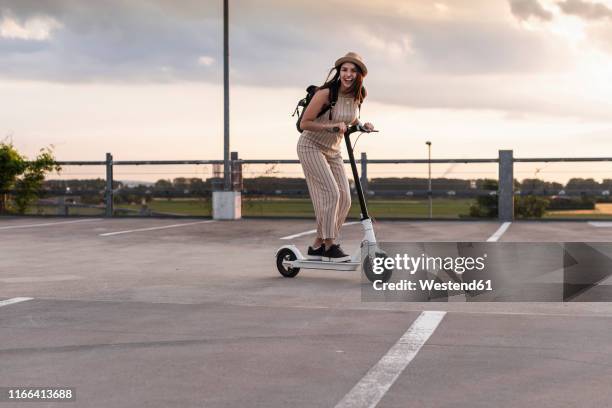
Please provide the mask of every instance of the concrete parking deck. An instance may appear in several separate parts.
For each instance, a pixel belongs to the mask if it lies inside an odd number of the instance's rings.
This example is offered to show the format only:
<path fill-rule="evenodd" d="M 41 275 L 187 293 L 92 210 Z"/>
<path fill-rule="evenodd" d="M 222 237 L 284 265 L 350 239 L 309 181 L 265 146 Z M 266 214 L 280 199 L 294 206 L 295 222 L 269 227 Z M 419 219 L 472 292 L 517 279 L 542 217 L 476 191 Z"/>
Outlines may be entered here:
<path fill-rule="evenodd" d="M 612 406 L 612 303 L 362 303 L 359 272 L 303 271 L 294 279 L 281 278 L 274 265 L 274 249 L 290 241 L 304 249 L 315 235 L 307 233 L 290 240 L 280 239 L 312 230 L 311 220 L 246 220 L 231 222 L 171 219 L 81 219 L 1 218 L 0 227 L 0 386 L 63 386 L 76 388 L 77 407 L 335 407 L 369 374 L 381 390 L 387 378 L 373 368 L 389 360 L 389 352 L 425 311 L 444 311 L 440 321 L 410 359 L 397 352 L 392 361 L 404 364 L 377 403 L 379 407 L 455 407 L 566 406 L 595 407 Z M 374 224 L 380 241 L 487 241 L 501 228 L 499 222 L 383 221 Z M 535 242 L 560 241 L 612 242 L 612 225 L 581 222 L 527 222 L 513 223 L 497 237 L 498 241 Z M 354 223 L 343 228 L 343 246 L 354 249 L 361 237 L 361 227 Z M 69 406 L 64 404 L 19 403 L 1 406 Z M 1 302 L 17 298 L 32 298 L 18 302 Z"/>

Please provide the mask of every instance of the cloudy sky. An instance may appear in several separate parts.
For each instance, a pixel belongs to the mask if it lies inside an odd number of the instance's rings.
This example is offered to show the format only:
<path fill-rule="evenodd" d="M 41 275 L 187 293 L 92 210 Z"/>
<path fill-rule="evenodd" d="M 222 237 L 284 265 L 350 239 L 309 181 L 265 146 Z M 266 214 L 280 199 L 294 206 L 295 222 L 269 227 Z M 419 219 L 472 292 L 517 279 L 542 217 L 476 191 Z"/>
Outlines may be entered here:
<path fill-rule="evenodd" d="M 372 121 L 382 132 L 362 137 L 358 145 L 372 158 L 424 158 L 426 140 L 432 140 L 434 157 L 495 158 L 499 149 L 513 149 L 516 157 L 612 156 L 612 0 L 377 0 L 292 0 L 230 0 L 231 92 L 231 146 L 243 158 L 295 158 L 296 133 L 291 112 L 307 85 L 322 83 L 333 61 L 350 50 L 362 54 L 370 70 L 366 80 L 369 96 L 362 110 L 362 119 Z M 0 0 L 0 138 L 8 137 L 25 153 L 32 156 L 42 146 L 53 144 L 59 160 L 101 160 L 108 151 L 117 159 L 219 159 L 223 154 L 222 25 L 222 1 L 180 0 Z M 551 179 L 565 179 L 578 171 L 564 164 L 539 173 Z M 612 165 L 590 167 L 592 178 L 612 177 Z M 532 176 L 536 170 L 528 168 L 518 178 Z M 448 166 L 438 171 L 448 173 Z"/>

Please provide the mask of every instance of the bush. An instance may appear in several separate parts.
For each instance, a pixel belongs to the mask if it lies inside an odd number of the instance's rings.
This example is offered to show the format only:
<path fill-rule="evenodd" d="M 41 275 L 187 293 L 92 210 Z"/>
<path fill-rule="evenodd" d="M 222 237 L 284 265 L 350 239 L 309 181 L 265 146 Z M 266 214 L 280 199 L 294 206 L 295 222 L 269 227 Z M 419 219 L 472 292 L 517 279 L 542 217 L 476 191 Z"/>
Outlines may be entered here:
<path fill-rule="evenodd" d="M 561 197 L 555 197 L 551 199 L 547 209 L 551 210 L 591 210 L 595 208 L 595 203 L 596 201 L 593 197 L 583 196 L 579 198 Z"/>
<path fill-rule="evenodd" d="M 470 206 L 470 216 L 481 218 L 494 218 L 498 216 L 498 195 L 486 195 L 484 196 L 480 196 L 476 198 L 476 203 Z M 498 181 L 490 179 L 485 179 L 480 188 L 486 190 L 497 192 L 498 188 Z"/>
<path fill-rule="evenodd" d="M 548 205 L 548 200 L 544 198 L 531 196 L 515 197 L 515 203 L 514 210 L 515 216 L 529 218 L 539 218 L 543 216 Z M 485 195 L 476 198 L 476 203 L 471 205 L 470 210 L 470 216 L 481 218 L 496 218 L 498 215 L 498 195 Z M 486 179 L 482 185 L 482 189 L 498 192 L 498 180 Z"/>
<path fill-rule="evenodd" d="M 541 218 L 544 214 L 549 204 L 549 200 L 545 198 L 541 197 L 533 196 L 519 196 L 515 197 L 514 210 L 516 216 L 526 218 Z"/>
<path fill-rule="evenodd" d="M 23 214 L 28 206 L 34 199 L 38 197 L 46 173 L 53 171 L 59 172 L 61 168 L 55 161 L 51 148 L 41 149 L 39 154 L 33 161 L 29 161 L 17 151 L 11 143 L 4 141 L 0 143 L 0 213 L 5 212 L 8 208 L 7 191 L 13 189 L 15 190 L 14 202 L 18 213 Z"/>

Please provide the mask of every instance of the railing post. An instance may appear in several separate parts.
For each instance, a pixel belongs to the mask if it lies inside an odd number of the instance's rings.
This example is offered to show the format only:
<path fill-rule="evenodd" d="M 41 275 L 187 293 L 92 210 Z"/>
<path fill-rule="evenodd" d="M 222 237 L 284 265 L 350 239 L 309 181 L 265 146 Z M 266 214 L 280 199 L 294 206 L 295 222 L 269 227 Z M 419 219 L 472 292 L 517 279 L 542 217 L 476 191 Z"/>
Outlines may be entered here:
<path fill-rule="evenodd" d="M 239 160 L 238 156 L 238 152 L 231 152 L 231 159 L 230 163 L 231 169 L 231 179 L 232 191 L 236 191 L 240 192 L 243 186 L 242 171 L 242 164 L 237 160 Z"/>
<path fill-rule="evenodd" d="M 361 173 L 360 180 L 361 178 L 362 189 L 364 196 L 367 196 L 368 188 L 367 164 L 367 153 L 365 152 L 361 152 Z"/>
<path fill-rule="evenodd" d="M 513 150 L 499 150 L 499 179 L 498 202 L 498 217 L 500 222 L 509 222 L 513 221 L 514 213 L 513 171 Z"/>
<path fill-rule="evenodd" d="M 66 198 L 64 195 L 57 198 L 57 215 L 63 216 L 67 216 L 68 214 L 68 208 L 66 204 Z"/>
<path fill-rule="evenodd" d="M 112 217 L 114 212 L 113 209 L 113 158 L 111 153 L 106 153 L 106 177 L 105 200 L 106 207 L 105 212 L 105 217 Z"/>

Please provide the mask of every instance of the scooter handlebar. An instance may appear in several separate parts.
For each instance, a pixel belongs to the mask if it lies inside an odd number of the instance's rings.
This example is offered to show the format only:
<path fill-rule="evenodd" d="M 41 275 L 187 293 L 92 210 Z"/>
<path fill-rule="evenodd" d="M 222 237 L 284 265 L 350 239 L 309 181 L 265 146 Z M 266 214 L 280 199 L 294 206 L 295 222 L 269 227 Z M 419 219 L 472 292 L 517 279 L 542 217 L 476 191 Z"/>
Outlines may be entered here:
<path fill-rule="evenodd" d="M 347 130 L 347 134 L 350 134 L 356 132 L 374 133 L 379 131 L 377 130 L 368 130 L 361 124 L 356 124 L 358 125 L 350 126 Z"/>
<path fill-rule="evenodd" d="M 354 125 L 347 128 L 346 134 L 350 134 L 360 131 L 358 132 L 373 133 L 378 132 L 378 130 L 367 130 L 363 125 L 359 124 L 358 125 Z M 336 126 L 328 130 L 329 132 L 336 133 L 340 131 L 340 128 Z"/>

